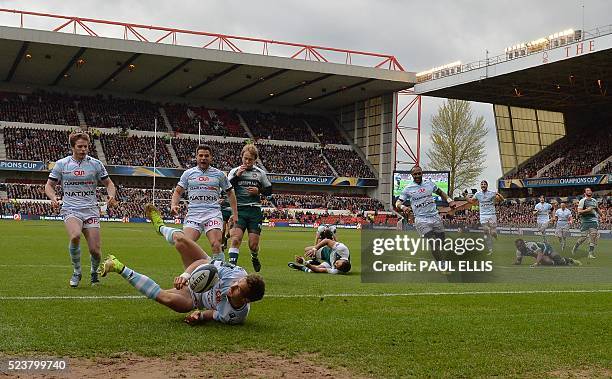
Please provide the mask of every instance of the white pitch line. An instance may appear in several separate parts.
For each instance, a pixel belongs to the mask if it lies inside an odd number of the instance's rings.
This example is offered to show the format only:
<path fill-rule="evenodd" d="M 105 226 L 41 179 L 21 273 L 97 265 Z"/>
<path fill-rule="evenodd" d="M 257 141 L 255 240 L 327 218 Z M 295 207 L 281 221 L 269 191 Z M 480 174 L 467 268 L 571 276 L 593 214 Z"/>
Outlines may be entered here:
<path fill-rule="evenodd" d="M 490 291 L 441 292 L 425 292 L 403 293 L 386 293 L 378 294 L 356 293 L 324 294 L 274 294 L 265 296 L 265 298 L 314 298 L 337 297 L 400 297 L 423 296 L 464 296 L 487 295 L 502 295 L 525 294 L 548 294 L 571 293 L 612 293 L 612 289 L 603 289 L 601 290 L 544 290 Z M 0 300 L 83 300 L 105 300 L 120 299 L 124 300 L 141 299 L 146 299 L 146 297 L 138 295 L 119 295 L 117 296 L 0 296 Z"/>

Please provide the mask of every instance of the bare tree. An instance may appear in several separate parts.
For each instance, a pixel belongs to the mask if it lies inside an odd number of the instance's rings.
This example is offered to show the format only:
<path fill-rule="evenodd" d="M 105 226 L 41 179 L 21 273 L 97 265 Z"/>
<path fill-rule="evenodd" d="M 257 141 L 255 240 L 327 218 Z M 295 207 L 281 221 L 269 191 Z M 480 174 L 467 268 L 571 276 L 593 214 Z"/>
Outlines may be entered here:
<path fill-rule="evenodd" d="M 431 148 L 426 152 L 430 162 L 428 169 L 443 171 L 450 171 L 449 196 L 456 190 L 475 184 L 485 168 L 485 138 L 488 132 L 485 127 L 484 116 L 479 116 L 474 119 L 470 103 L 462 100 L 448 99 L 439 109 L 437 115 L 432 117 Z"/>

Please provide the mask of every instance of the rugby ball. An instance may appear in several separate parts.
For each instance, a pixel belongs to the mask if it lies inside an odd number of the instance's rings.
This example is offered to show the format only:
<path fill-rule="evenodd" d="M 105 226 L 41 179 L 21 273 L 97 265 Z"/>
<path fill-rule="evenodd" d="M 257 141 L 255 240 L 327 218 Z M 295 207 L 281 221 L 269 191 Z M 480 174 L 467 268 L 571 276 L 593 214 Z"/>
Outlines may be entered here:
<path fill-rule="evenodd" d="M 214 285 L 218 283 L 219 279 L 218 271 L 216 267 L 212 264 L 204 264 L 199 266 L 192 272 L 188 282 L 188 284 L 191 290 L 198 293 L 205 292 L 211 289 Z"/>

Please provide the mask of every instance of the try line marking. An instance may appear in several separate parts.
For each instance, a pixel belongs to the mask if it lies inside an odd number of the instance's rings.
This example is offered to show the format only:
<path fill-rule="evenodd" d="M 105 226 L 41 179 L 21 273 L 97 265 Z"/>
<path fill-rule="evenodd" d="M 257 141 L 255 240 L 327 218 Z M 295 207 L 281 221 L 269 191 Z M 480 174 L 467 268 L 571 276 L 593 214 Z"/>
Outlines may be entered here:
<path fill-rule="evenodd" d="M 403 293 L 384 293 L 380 294 L 360 293 L 318 294 L 274 294 L 265 296 L 265 298 L 310 298 L 353 297 L 399 297 L 422 296 L 463 296 L 486 295 L 501 295 L 524 294 L 548 294 L 571 293 L 612 293 L 612 289 L 603 289 L 601 290 L 544 290 L 490 291 L 441 292 L 425 292 Z M 136 295 L 120 295 L 116 296 L 0 296 L 0 301 L 5 300 L 111 300 L 118 299 L 123 300 L 146 299 L 146 296 Z"/>

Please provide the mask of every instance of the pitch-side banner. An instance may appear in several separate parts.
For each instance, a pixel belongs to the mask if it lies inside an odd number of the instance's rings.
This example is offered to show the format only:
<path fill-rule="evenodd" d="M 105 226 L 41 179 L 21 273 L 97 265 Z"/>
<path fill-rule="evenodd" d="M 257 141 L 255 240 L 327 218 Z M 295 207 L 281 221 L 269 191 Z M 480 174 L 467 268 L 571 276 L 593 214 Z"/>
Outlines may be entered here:
<path fill-rule="evenodd" d="M 298 175 L 277 174 L 268 174 L 269 180 L 273 183 L 296 184 L 316 185 L 337 186 L 368 187 L 376 187 L 378 184 L 378 180 L 371 178 L 340 177 L 330 177 Z"/>
<path fill-rule="evenodd" d="M 340 177 L 278 174 L 271 173 L 267 175 L 271 183 L 312 185 L 335 186 L 366 187 L 376 187 L 378 183 L 377 179 L 371 178 Z M 171 168 L 158 168 L 139 166 L 121 166 L 107 165 L 106 168 L 110 175 L 129 176 L 152 176 L 174 178 L 179 178 L 184 171 L 183 169 Z M 48 169 L 51 170 L 55 163 L 50 163 Z"/>
<path fill-rule="evenodd" d="M 597 175 L 556 178 L 537 178 L 515 179 L 501 179 L 498 183 L 498 188 L 506 189 L 507 188 L 527 188 L 550 187 L 579 186 L 588 186 L 605 184 L 609 183 L 609 174 L 597 174 Z"/>
<path fill-rule="evenodd" d="M 46 168 L 44 162 L 40 161 L 31 161 L 9 160 L 0 160 L 0 170 L 5 170 L 28 171 L 44 171 Z"/>

